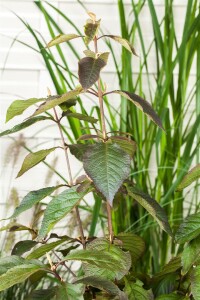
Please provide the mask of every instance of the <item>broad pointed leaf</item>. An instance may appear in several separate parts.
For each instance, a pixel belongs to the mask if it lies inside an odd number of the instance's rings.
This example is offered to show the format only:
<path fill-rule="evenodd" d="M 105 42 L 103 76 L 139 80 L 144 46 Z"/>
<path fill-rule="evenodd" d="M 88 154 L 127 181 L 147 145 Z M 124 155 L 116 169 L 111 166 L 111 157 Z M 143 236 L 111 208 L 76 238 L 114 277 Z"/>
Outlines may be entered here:
<path fill-rule="evenodd" d="M 24 259 L 18 256 L 14 255 L 11 256 L 0 258 L 0 275 L 5 273 L 10 269 L 16 266 L 21 265 L 24 263 Z"/>
<path fill-rule="evenodd" d="M 110 138 L 113 142 L 117 144 L 126 152 L 132 157 L 133 157 L 135 152 L 137 148 L 137 146 L 136 142 L 133 141 L 125 137 L 119 136 L 111 136 Z"/>
<path fill-rule="evenodd" d="M 195 213 L 197 214 L 193 214 L 187 217 L 180 226 L 178 230 L 175 235 L 176 242 L 180 244 L 191 241 L 193 239 L 200 235 L 200 213 Z"/>
<path fill-rule="evenodd" d="M 129 155 L 124 151 L 116 144 L 104 143 L 98 143 L 94 145 L 91 145 L 85 153 L 83 157 L 83 166 L 86 173 L 93 181 L 96 188 L 104 195 L 106 199 L 110 204 L 112 206 L 114 196 L 124 181 L 128 176 L 130 172 L 130 167 L 131 159 Z"/>
<path fill-rule="evenodd" d="M 89 89 L 99 78 L 100 72 L 102 68 L 106 65 L 106 62 L 102 59 L 99 56 L 97 59 L 90 57 L 83 57 L 79 62 L 79 68 L 78 73 L 79 77 L 79 81 L 83 88 L 85 90 Z"/>
<path fill-rule="evenodd" d="M 19 177 L 32 168 L 38 164 L 46 158 L 47 156 L 48 155 L 56 149 L 58 147 L 53 147 L 53 148 L 42 150 L 33 153 L 29 153 L 25 158 L 21 168 L 17 176 L 18 177 Z"/>
<path fill-rule="evenodd" d="M 124 291 L 128 297 L 129 300 L 153 300 L 154 298 L 153 294 L 151 290 L 147 290 L 143 288 L 143 284 L 142 282 L 138 280 L 135 282 L 130 282 L 127 280 L 125 280 L 125 287 Z"/>
<path fill-rule="evenodd" d="M 56 292 L 56 296 L 55 300 L 84 300 L 83 296 L 84 290 L 84 286 L 81 284 L 74 284 L 68 283 L 64 283 L 58 287 Z"/>
<path fill-rule="evenodd" d="M 131 101 L 133 103 L 147 115 L 152 121 L 162 129 L 164 130 L 162 123 L 159 117 L 154 110 L 150 104 L 145 100 L 139 96 L 133 93 L 132 93 L 125 91 L 116 90 L 112 92 L 115 93 L 119 94 L 124 97 Z"/>
<path fill-rule="evenodd" d="M 23 100 L 15 100 L 9 107 L 7 111 L 6 118 L 6 122 L 7 122 L 17 115 L 21 115 L 26 109 L 32 105 L 46 100 L 45 98 L 29 98 L 31 99 Z"/>
<path fill-rule="evenodd" d="M 6 130 L 0 133 L 0 137 L 3 136 L 11 134 L 22 130 L 36 123 L 37 122 L 45 120 L 52 120 L 51 118 L 44 116 L 40 116 L 38 117 L 34 117 L 23 122 L 15 126 L 11 129 Z"/>
<path fill-rule="evenodd" d="M 193 296 L 195 300 L 199 300 L 200 290 L 200 266 L 196 266 L 198 267 L 195 267 L 190 275 L 191 285 L 191 291 Z"/>
<path fill-rule="evenodd" d="M 144 240 L 140 237 L 132 233 L 119 233 L 116 238 L 122 241 L 122 246 L 121 244 L 122 249 L 129 251 L 131 255 L 132 261 L 132 263 L 136 262 L 143 254 L 145 250 L 145 244 Z"/>
<path fill-rule="evenodd" d="M 183 251 L 181 255 L 182 270 L 182 274 L 185 275 L 196 262 L 199 258 L 200 260 L 200 236 L 190 242 Z"/>
<path fill-rule="evenodd" d="M 69 148 L 72 155 L 74 155 L 77 159 L 81 161 L 83 160 L 83 156 L 86 151 L 91 145 L 85 144 L 72 144 L 67 146 L 69 147 Z"/>
<path fill-rule="evenodd" d="M 143 192 L 138 190 L 134 187 L 132 186 L 126 185 L 127 189 L 129 195 L 133 198 L 149 212 L 158 223 L 163 230 L 167 232 L 170 236 L 173 236 L 167 217 L 167 216 L 164 209 L 159 205 L 157 201 L 152 198 L 147 194 L 143 193 Z"/>
<path fill-rule="evenodd" d="M 181 191 L 182 190 L 198 179 L 200 178 L 200 164 L 199 164 L 193 168 L 186 174 L 181 182 L 177 188 L 177 191 Z"/>
<path fill-rule="evenodd" d="M 51 200 L 46 209 L 44 214 L 44 218 L 43 218 L 41 227 L 39 231 L 39 235 L 38 240 L 43 239 L 46 235 L 53 227 L 53 226 L 65 216 L 77 205 L 80 200 L 84 197 L 85 193 L 78 193 L 74 187 L 71 188 L 64 191 L 60 194 L 56 196 Z"/>
<path fill-rule="evenodd" d="M 88 49 L 87 49 L 82 52 L 86 55 L 85 56 L 89 57 L 96 58 L 96 53 Z"/>
<path fill-rule="evenodd" d="M 18 241 L 20 242 L 16 243 L 12 250 L 11 256 L 12 255 L 17 255 L 21 256 L 22 255 L 33 248 L 33 247 L 38 244 L 37 243 L 36 241 L 29 240 L 25 240 L 21 241 Z"/>
<path fill-rule="evenodd" d="M 95 123 L 99 120 L 97 119 L 96 119 L 93 117 L 79 113 L 73 112 L 69 110 L 68 110 L 61 115 L 74 118 L 81 120 L 86 121 L 90 123 Z"/>
<path fill-rule="evenodd" d="M 56 107 L 54 106 L 60 105 L 64 103 L 65 103 L 66 105 L 68 100 L 71 104 L 72 98 L 74 101 L 74 97 L 78 96 L 81 92 L 82 90 L 83 89 L 79 87 L 75 89 L 64 94 L 60 96 L 54 96 L 47 98 L 47 100 L 39 106 L 39 107 L 34 113 L 32 116 L 35 116 L 40 114 L 50 109 Z M 74 105 L 73 102 L 72 105 Z"/>
<path fill-rule="evenodd" d="M 45 270 L 46 268 L 43 264 L 38 262 L 24 262 L 24 264 L 19 265 L 12 268 L 7 271 L 7 272 L 0 276 L 0 291 L 4 290 L 18 283 L 24 282 L 25 280 L 33 274 L 40 270 Z"/>
<path fill-rule="evenodd" d="M 176 272 L 180 270 L 181 268 L 181 257 L 179 256 L 175 256 L 177 257 L 173 257 L 162 269 L 159 273 L 155 274 L 155 275 L 153 279 L 154 280 L 156 281 L 163 277 L 166 277 L 166 275 L 173 274 L 174 276 L 175 272 Z"/>
<path fill-rule="evenodd" d="M 75 39 L 81 37 L 80 35 L 74 34 L 61 34 L 59 35 L 54 38 L 47 44 L 46 48 L 50 48 L 51 47 L 62 43 L 67 42 L 73 39 Z"/>
<path fill-rule="evenodd" d="M 18 207 L 17 206 L 13 214 L 7 219 L 15 218 L 23 212 L 29 209 L 46 197 L 50 195 L 57 189 L 60 187 L 62 187 L 62 185 L 60 185 L 56 186 L 43 188 L 42 189 L 29 192 L 22 200 Z"/>
<path fill-rule="evenodd" d="M 101 20 L 96 21 L 89 19 L 88 19 L 85 26 L 84 27 L 84 32 L 86 36 L 85 37 L 85 42 L 87 46 L 94 38 L 98 31 L 99 25 L 100 27 L 100 22 Z"/>
<path fill-rule="evenodd" d="M 112 39 L 119 43 L 124 47 L 130 52 L 135 55 L 138 56 L 134 48 L 130 43 L 130 42 L 123 38 L 119 36 L 111 35 L 104 35 L 101 37 L 107 37 Z"/>
<path fill-rule="evenodd" d="M 48 300 L 52 299 L 56 300 L 55 296 L 57 291 L 57 288 L 59 287 L 54 287 L 52 288 L 40 290 L 36 290 L 32 291 L 28 298 L 26 299 L 29 300 Z"/>

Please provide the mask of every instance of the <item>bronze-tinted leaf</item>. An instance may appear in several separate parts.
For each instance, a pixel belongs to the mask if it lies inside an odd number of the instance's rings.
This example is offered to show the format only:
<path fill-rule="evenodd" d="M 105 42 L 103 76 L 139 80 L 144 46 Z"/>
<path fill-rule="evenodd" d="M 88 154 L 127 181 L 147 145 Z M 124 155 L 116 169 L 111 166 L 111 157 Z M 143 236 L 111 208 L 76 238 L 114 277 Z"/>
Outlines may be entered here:
<path fill-rule="evenodd" d="M 49 48 L 55 45 L 61 44 L 61 43 L 70 41 L 70 40 L 81 37 L 80 35 L 74 34 L 61 34 L 59 35 L 54 38 L 47 44 L 46 48 Z"/>
<path fill-rule="evenodd" d="M 87 46 L 94 38 L 98 31 L 99 25 L 100 27 L 100 22 L 101 20 L 96 21 L 89 19 L 86 21 L 86 25 L 84 27 L 84 32 L 86 36 L 85 37 L 85 42 Z"/>
<path fill-rule="evenodd" d="M 101 37 L 107 37 L 112 39 L 119 43 L 124 47 L 130 52 L 136 56 L 138 56 L 134 48 L 130 43 L 130 42 L 123 38 L 119 36 L 111 35 L 104 35 Z"/>

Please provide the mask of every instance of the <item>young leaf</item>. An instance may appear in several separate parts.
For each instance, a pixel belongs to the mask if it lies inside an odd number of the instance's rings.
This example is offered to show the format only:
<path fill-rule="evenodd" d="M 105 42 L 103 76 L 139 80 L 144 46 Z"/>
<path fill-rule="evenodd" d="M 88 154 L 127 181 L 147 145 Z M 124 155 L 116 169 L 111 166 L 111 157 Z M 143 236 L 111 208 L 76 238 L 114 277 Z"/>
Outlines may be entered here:
<path fill-rule="evenodd" d="M 12 250 L 12 251 L 11 255 L 17 255 L 21 256 L 22 255 L 33 248 L 37 243 L 36 241 L 28 240 L 24 240 L 22 241 L 18 241 L 20 242 L 16 243 Z"/>
<path fill-rule="evenodd" d="M 195 263 L 200 257 L 200 237 L 197 237 L 197 238 L 191 241 L 184 249 L 181 255 L 182 270 L 182 274 L 185 275 Z"/>
<path fill-rule="evenodd" d="M 108 253 L 114 258 L 118 259 L 118 265 L 119 263 L 124 267 L 118 268 L 108 269 L 107 267 L 103 265 L 99 266 L 92 264 L 85 263 L 83 264 L 83 268 L 85 275 L 90 276 L 96 276 L 97 274 L 105 279 L 111 280 L 115 280 L 115 279 L 119 280 L 125 276 L 128 273 L 131 266 L 131 257 L 129 252 L 125 252 L 123 251 L 118 247 L 114 245 L 110 245 L 108 240 L 107 240 L 103 238 L 98 238 L 88 244 L 87 245 L 87 249 L 90 250 L 95 251 L 99 251 L 99 253 Z"/>
<path fill-rule="evenodd" d="M 110 138 L 113 142 L 117 144 L 126 152 L 132 157 L 133 157 L 135 152 L 137 148 L 137 146 L 136 142 L 133 141 L 125 137 L 119 136 L 111 136 Z"/>
<path fill-rule="evenodd" d="M 151 290 L 147 290 L 143 288 L 143 283 L 137 279 L 136 282 L 132 282 L 125 279 L 125 286 L 124 291 L 128 297 L 129 300 L 153 300 L 154 298 L 153 294 Z"/>
<path fill-rule="evenodd" d="M 180 226 L 178 230 L 175 235 L 175 239 L 177 243 L 181 244 L 187 242 L 188 242 L 200 235 L 200 213 L 195 213 L 197 214 L 193 214 L 187 217 Z"/>
<path fill-rule="evenodd" d="M 0 276 L 0 291 L 2 291 L 18 283 L 24 282 L 25 280 L 33 274 L 40 270 L 44 270 L 47 268 L 41 263 L 37 262 L 33 261 L 35 262 L 24 262 L 24 264 L 16 266 L 8 270 L 7 272 Z"/>
<path fill-rule="evenodd" d="M 38 240 L 42 240 L 55 224 L 59 221 L 71 211 L 85 195 L 85 193 L 77 193 L 76 189 L 77 188 L 73 187 L 71 188 L 66 190 L 61 193 L 53 198 L 48 205 L 45 211 L 43 221 L 42 219 L 42 224 L 40 229 L 39 232 Z"/>
<path fill-rule="evenodd" d="M 15 100 L 9 107 L 7 111 L 6 118 L 6 122 L 7 122 L 17 115 L 21 115 L 26 109 L 32 105 L 46 100 L 45 98 L 29 98 L 31 99 L 23 100 Z"/>
<path fill-rule="evenodd" d="M 38 109 L 36 110 L 32 116 L 35 116 L 40 114 L 50 109 L 56 107 L 54 106 L 60 105 L 64 103 L 67 104 L 68 100 L 71 104 L 72 99 L 74 102 L 74 97 L 75 97 L 81 93 L 82 89 L 83 88 L 78 87 L 77 88 L 64 94 L 60 96 L 52 96 L 48 97 L 46 101 L 40 105 Z M 74 105 L 73 102 L 72 105 Z"/>
<path fill-rule="evenodd" d="M 186 174 L 181 182 L 177 188 L 177 191 L 181 191 L 195 181 L 200 178 L 200 164 L 199 164 L 193 168 Z"/>
<path fill-rule="evenodd" d="M 150 104 L 145 100 L 139 96 L 133 93 L 132 93 L 125 91 L 116 90 L 112 92 L 115 93 L 119 94 L 129 100 L 133 103 L 147 115 L 152 121 L 162 129 L 164 130 L 162 123 L 159 117 L 154 110 Z"/>
<path fill-rule="evenodd" d="M 126 185 L 127 191 L 130 196 L 134 199 L 148 211 L 158 223 L 163 230 L 167 232 L 170 236 L 173 236 L 167 217 L 167 216 L 164 209 L 159 205 L 157 201 L 152 198 L 147 194 L 143 193 L 143 192 L 138 190 L 134 187 L 132 186 Z"/>
<path fill-rule="evenodd" d="M 57 186 L 42 188 L 42 189 L 29 192 L 22 200 L 18 207 L 17 206 L 13 214 L 7 219 L 15 218 L 23 212 L 29 209 L 46 197 L 50 195 L 57 189 L 63 185 L 59 185 Z"/>
<path fill-rule="evenodd" d="M 144 240 L 140 237 L 132 233 L 121 233 L 116 236 L 117 240 L 118 238 L 121 242 L 122 240 L 122 246 L 121 244 L 122 249 L 127 250 L 130 252 L 132 260 L 132 263 L 135 263 L 143 254 L 145 250 L 145 244 Z"/>
<path fill-rule="evenodd" d="M 18 177 L 19 177 L 32 168 L 38 164 L 46 158 L 47 156 L 48 155 L 56 149 L 58 147 L 54 147 L 52 148 L 38 151 L 34 153 L 29 153 L 25 158 L 21 168 L 17 176 Z"/>
<path fill-rule="evenodd" d="M 112 39 L 119 43 L 124 47 L 130 52 L 136 56 L 138 56 L 134 48 L 130 43 L 130 42 L 123 38 L 119 36 L 111 35 L 104 35 L 101 37 L 107 37 Z"/>
<path fill-rule="evenodd" d="M 51 47 L 62 43 L 67 42 L 73 39 L 81 37 L 80 35 L 74 34 L 61 34 L 59 35 L 54 38 L 47 44 L 46 48 L 50 48 Z"/>
<path fill-rule="evenodd" d="M 3 136 L 17 132 L 22 130 L 36 123 L 37 122 L 45 120 L 53 120 L 49 117 L 44 116 L 40 116 L 38 117 L 34 117 L 23 122 L 15 126 L 11 129 L 9 129 L 0 133 L 0 137 Z"/>
<path fill-rule="evenodd" d="M 96 56 L 96 53 L 88 49 L 87 49 L 82 52 L 86 55 L 85 56 L 94 58 L 95 60 Z"/>
<path fill-rule="evenodd" d="M 86 36 L 85 37 L 85 44 L 87 45 L 92 41 L 93 41 L 94 38 L 98 31 L 99 25 L 100 27 L 100 22 L 101 20 L 96 21 L 89 19 L 88 19 L 85 26 L 84 27 L 84 32 Z"/>
<path fill-rule="evenodd" d="M 90 123 L 95 123 L 99 120 L 97 119 L 96 119 L 93 117 L 79 113 L 76 113 L 69 110 L 68 110 L 61 115 L 64 116 L 75 118 L 81 120 L 86 121 Z"/>
<path fill-rule="evenodd" d="M 106 65 L 106 61 L 99 57 L 97 59 L 90 57 L 83 57 L 79 62 L 79 70 L 78 68 L 79 81 L 83 88 L 85 90 L 89 89 L 99 78 L 100 73 L 101 69 Z"/>
<path fill-rule="evenodd" d="M 124 151 L 116 144 L 104 143 L 99 143 L 90 146 L 83 156 L 83 167 L 86 173 L 93 181 L 96 188 L 104 195 L 106 199 L 110 204 L 112 206 L 114 196 L 120 187 L 123 182 L 128 176 L 130 172 L 130 167 L 131 159 L 129 155 Z"/>
<path fill-rule="evenodd" d="M 190 275 L 191 285 L 191 291 L 193 296 L 195 300 L 199 300 L 200 290 L 200 266 L 198 266 L 194 268 Z"/>

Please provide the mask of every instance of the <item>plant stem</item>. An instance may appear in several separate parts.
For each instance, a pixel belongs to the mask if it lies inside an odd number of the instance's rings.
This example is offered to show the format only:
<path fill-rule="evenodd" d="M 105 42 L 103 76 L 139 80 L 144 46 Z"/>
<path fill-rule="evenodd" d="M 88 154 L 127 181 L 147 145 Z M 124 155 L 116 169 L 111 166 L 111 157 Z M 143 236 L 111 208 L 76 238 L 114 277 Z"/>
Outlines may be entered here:
<path fill-rule="evenodd" d="M 57 122 L 60 133 L 61 138 L 63 147 L 65 154 L 67 165 L 70 181 L 69 183 L 71 187 L 73 185 L 73 181 L 71 169 L 68 155 L 67 150 L 68 148 L 66 147 L 64 137 L 58 116 L 55 108 L 53 108 L 55 116 L 56 122 Z M 77 219 L 80 233 L 82 241 L 83 248 L 85 249 L 85 241 L 83 229 L 82 224 L 80 217 L 80 214 L 77 206 L 75 207 L 76 215 Z"/>
<path fill-rule="evenodd" d="M 109 237 L 110 242 L 112 245 L 113 239 L 113 235 L 112 220 L 112 212 L 111 207 L 108 201 L 107 202 L 107 209 L 108 221 Z"/>
<path fill-rule="evenodd" d="M 66 264 L 64 260 L 63 262 L 59 256 L 58 256 L 54 250 L 52 251 L 55 256 L 56 256 L 59 261 L 59 264 L 56 266 L 61 265 L 63 265 L 69 272 L 73 277 L 76 277 L 76 275 Z"/>

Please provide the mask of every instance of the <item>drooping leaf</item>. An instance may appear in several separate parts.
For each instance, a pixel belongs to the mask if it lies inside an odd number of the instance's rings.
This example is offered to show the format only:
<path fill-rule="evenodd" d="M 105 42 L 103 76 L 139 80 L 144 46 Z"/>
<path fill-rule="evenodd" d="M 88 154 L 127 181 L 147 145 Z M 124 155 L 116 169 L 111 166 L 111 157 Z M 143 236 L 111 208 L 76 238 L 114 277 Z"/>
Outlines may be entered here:
<path fill-rule="evenodd" d="M 78 244 L 76 245 L 67 247 L 67 248 L 59 250 L 56 250 L 56 252 L 58 252 L 62 253 L 63 256 L 67 256 L 72 250 L 74 250 L 80 246 L 80 244 Z"/>
<path fill-rule="evenodd" d="M 93 139 L 91 140 L 95 139 L 97 139 L 101 138 L 97 135 L 91 134 L 83 134 L 85 135 L 81 135 L 78 139 L 78 141 L 83 140 L 88 140 Z"/>
<path fill-rule="evenodd" d="M 112 144 L 108 143 L 99 143 L 90 146 L 83 156 L 83 167 L 86 173 L 93 181 L 96 188 L 104 195 L 106 199 L 110 204 L 112 206 L 114 196 L 120 187 L 123 182 L 128 176 L 130 172 L 130 167 L 131 159 L 129 155 L 124 151 L 116 144 Z"/>
<path fill-rule="evenodd" d="M 177 191 L 181 191 L 182 190 L 198 179 L 200 178 L 200 164 L 199 164 L 193 168 L 186 174 L 181 182 L 177 188 Z"/>
<path fill-rule="evenodd" d="M 32 168 L 38 164 L 46 158 L 47 156 L 48 155 L 56 149 L 58 147 L 53 147 L 53 148 L 42 150 L 32 153 L 30 153 L 26 156 L 24 160 L 21 168 L 17 176 L 18 177 L 19 177 Z"/>
<path fill-rule="evenodd" d="M 33 274 L 40 270 L 44 270 L 47 268 L 42 263 L 38 261 L 30 262 L 25 262 L 24 260 L 24 264 L 23 264 L 10 268 L 7 272 L 0 276 L 0 291 L 2 291 L 18 283 L 20 283 L 24 281 Z"/>
<path fill-rule="evenodd" d="M 70 212 L 78 203 L 84 196 L 86 194 L 77 192 L 75 187 L 70 188 L 64 191 L 60 194 L 56 196 L 51 200 L 46 209 L 44 214 L 44 218 L 43 218 L 41 227 L 39 231 L 39 234 L 38 239 L 41 240 L 45 237 L 48 232 L 52 229 L 54 225 Z"/>
<path fill-rule="evenodd" d="M 15 222 L 11 222 L 5 226 L 1 227 L 0 230 L 1 231 L 9 230 L 10 232 L 17 231 L 29 231 L 32 236 L 32 240 L 33 239 L 37 236 L 37 232 L 32 228 Z"/>
<path fill-rule="evenodd" d="M 145 250 L 145 244 L 144 240 L 140 237 L 132 233 L 119 233 L 116 238 L 122 241 L 122 246 L 121 244 L 122 249 L 129 251 L 131 255 L 132 261 L 132 263 L 136 262 L 143 254 Z"/>
<path fill-rule="evenodd" d="M 107 37 L 112 39 L 119 43 L 124 47 L 130 52 L 136 56 L 138 56 L 134 48 L 130 43 L 130 42 L 123 38 L 119 36 L 111 35 L 104 35 L 101 37 Z"/>
<path fill-rule="evenodd" d="M 10 269 L 16 266 L 20 265 L 24 263 L 24 259 L 18 256 L 14 255 L 6 257 L 4 257 L 0 258 L 0 275 L 4 274 L 5 273 Z"/>
<path fill-rule="evenodd" d="M 135 152 L 137 148 L 137 146 L 136 142 L 133 141 L 125 137 L 119 136 L 111 136 L 110 138 L 113 142 L 117 144 L 126 152 L 132 157 L 133 157 Z"/>
<path fill-rule="evenodd" d="M 200 235 L 200 213 L 196 213 L 189 216 L 185 219 L 178 229 L 175 235 L 175 239 L 177 243 L 181 244 L 187 242 L 188 242 Z"/>
<path fill-rule="evenodd" d="M 50 195 L 57 189 L 63 185 L 59 185 L 57 186 L 42 188 L 42 189 L 29 192 L 22 200 L 18 207 L 17 206 L 13 214 L 7 219 L 15 218 L 23 212 L 29 209 L 46 197 Z"/>
<path fill-rule="evenodd" d="M 198 266 L 194 268 L 190 275 L 191 285 L 191 291 L 193 296 L 195 300 L 199 300 L 200 290 L 200 266 Z"/>
<path fill-rule="evenodd" d="M 200 260 L 200 237 L 197 237 L 197 238 L 191 241 L 184 249 L 181 255 L 182 270 L 182 274 L 185 275 L 196 262 L 199 258 Z"/>
<path fill-rule="evenodd" d="M 66 93 L 62 95 L 54 96 L 50 96 L 45 102 L 41 104 L 37 110 L 36 110 L 32 116 L 35 116 L 40 114 L 50 109 L 56 107 L 54 106 L 60 105 L 64 103 L 67 104 L 68 100 L 72 105 L 74 104 L 70 102 L 73 100 L 74 102 L 74 97 L 75 97 L 81 93 L 82 89 L 83 88 L 78 87 L 77 88 Z"/>
<path fill-rule="evenodd" d="M 124 291 L 128 297 L 129 300 L 153 300 L 154 298 L 153 294 L 151 290 L 147 290 L 143 288 L 143 283 L 137 279 L 136 282 L 132 282 L 125 279 L 125 286 Z"/>
<path fill-rule="evenodd" d="M 18 241 L 20 242 L 16 243 L 12 250 L 12 251 L 11 255 L 17 255 L 21 256 L 22 255 L 33 248 L 37 243 L 36 241 L 28 240 L 24 240 L 22 241 Z"/>
<path fill-rule="evenodd" d="M 83 284 L 95 287 L 112 295 L 120 295 L 121 292 L 117 286 L 112 282 L 100 276 L 86 276 L 79 278 L 73 282 L 78 283 L 83 283 Z"/>
<path fill-rule="evenodd" d="M 159 273 L 155 274 L 155 275 L 153 279 L 153 280 L 158 281 L 156 280 L 160 280 L 160 278 L 165 277 L 170 274 L 175 274 L 175 272 L 179 271 L 181 268 L 181 257 L 179 256 L 175 256 L 177 257 L 173 257 L 162 269 Z"/>
<path fill-rule="evenodd" d="M 119 94 L 124 97 L 131 101 L 133 103 L 147 115 L 152 121 L 162 129 L 164 130 L 162 123 L 159 117 L 150 104 L 145 100 L 139 96 L 133 93 L 132 93 L 125 91 L 116 90 L 112 92 L 115 93 Z"/>
<path fill-rule="evenodd" d="M 74 34 L 61 34 L 55 37 L 47 44 L 46 48 L 50 48 L 51 47 L 62 43 L 67 42 L 73 39 L 75 39 L 81 37 L 80 35 Z"/>
<path fill-rule="evenodd" d="M 167 217 L 167 216 L 164 209 L 159 205 L 157 201 L 152 198 L 147 194 L 143 193 L 143 192 L 138 190 L 133 186 L 126 185 L 127 190 L 129 195 L 134 199 L 148 211 L 158 223 L 163 230 L 167 232 L 170 236 L 173 236 Z"/>
<path fill-rule="evenodd" d="M 106 65 L 105 59 L 104 61 L 101 57 L 99 57 L 97 59 L 90 57 L 83 57 L 79 62 L 79 70 L 78 68 L 79 81 L 83 88 L 85 90 L 89 89 L 99 78 L 100 73 L 101 69 Z"/>
<path fill-rule="evenodd" d="M 61 115 L 64 116 L 75 118 L 79 120 L 87 121 L 87 122 L 91 123 L 95 123 L 99 120 L 97 119 L 96 119 L 93 117 L 79 113 L 76 113 L 69 110 L 68 110 Z"/>
<path fill-rule="evenodd" d="M 52 299 L 56 300 L 55 299 L 56 292 L 58 287 L 54 287 L 52 288 L 40 290 L 36 290 L 32 291 L 30 295 L 29 295 L 27 300 L 48 300 Z"/>
<path fill-rule="evenodd" d="M 98 31 L 99 25 L 100 27 L 100 22 L 101 20 L 96 21 L 89 19 L 86 21 L 86 25 L 84 26 L 85 40 L 86 45 L 87 45 L 92 41 L 93 41 L 94 38 Z"/>
<path fill-rule="evenodd" d="M 119 280 L 123 277 L 128 273 L 131 266 L 131 257 L 129 252 L 125 252 L 123 251 L 118 247 L 114 245 L 110 245 L 108 241 L 109 240 L 107 240 L 103 238 L 99 238 L 87 244 L 87 248 L 88 250 L 97 251 L 100 253 L 108 253 L 114 258 L 118 260 L 118 264 L 117 265 L 121 264 L 121 268 L 116 267 L 111 269 L 109 269 L 105 266 L 101 265 L 102 266 L 98 266 L 94 264 L 85 263 L 83 264 L 83 268 L 85 275 L 90 276 L 97 276 L 97 275 L 109 280 L 115 280 L 115 279 Z"/>
<path fill-rule="evenodd" d="M 49 117 L 43 116 L 37 116 L 39 117 L 34 117 L 23 122 L 17 125 L 10 129 L 4 131 L 0 133 L 0 137 L 10 134 L 20 131 L 40 121 L 47 120 L 53 120 Z"/>
<path fill-rule="evenodd" d="M 81 284 L 74 284 L 68 283 L 64 283 L 58 287 L 56 292 L 56 296 L 55 300 L 84 300 L 83 296 L 84 290 L 84 286 Z"/>
<path fill-rule="evenodd" d="M 69 148 L 72 155 L 74 155 L 77 159 L 81 161 L 83 160 L 83 156 L 86 151 L 90 145 L 84 144 L 72 144 L 67 146 L 69 147 Z"/>
<path fill-rule="evenodd" d="M 26 258 L 28 260 L 33 259 L 37 259 L 43 256 L 48 252 L 52 250 L 63 243 L 69 240 L 67 237 L 62 239 L 61 239 L 57 241 L 51 243 L 47 243 L 32 251 Z"/>
<path fill-rule="evenodd" d="M 46 100 L 45 98 L 29 98 L 31 99 L 23 100 L 15 100 L 9 107 L 7 111 L 6 118 L 6 122 L 7 122 L 13 118 L 18 115 L 20 115 L 29 107 L 34 104 L 39 103 L 37 102 L 42 102 Z"/>
<path fill-rule="evenodd" d="M 179 295 L 175 293 L 171 293 L 169 294 L 161 295 L 155 299 L 158 300 L 184 300 L 188 299 L 188 300 L 190 299 L 186 296 L 187 297 L 180 295 Z"/>

